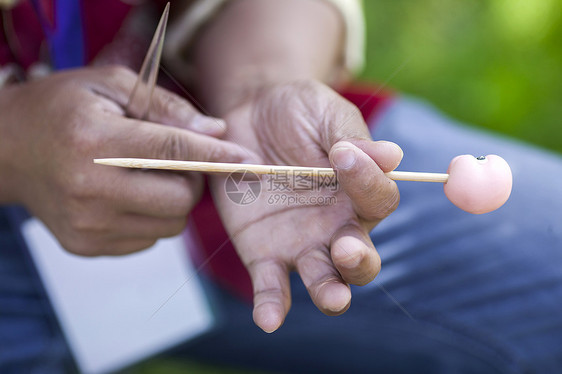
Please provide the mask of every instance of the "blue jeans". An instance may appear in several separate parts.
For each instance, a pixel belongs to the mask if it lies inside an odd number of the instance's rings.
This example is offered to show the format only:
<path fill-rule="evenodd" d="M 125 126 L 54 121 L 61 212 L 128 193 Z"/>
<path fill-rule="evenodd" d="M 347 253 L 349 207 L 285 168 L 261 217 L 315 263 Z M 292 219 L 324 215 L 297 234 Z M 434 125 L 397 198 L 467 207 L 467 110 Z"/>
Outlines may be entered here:
<path fill-rule="evenodd" d="M 273 334 L 265 334 L 252 324 L 250 306 L 217 288 L 224 322 L 217 330 L 184 348 L 175 351 L 174 355 L 241 367 L 286 372 L 500 373 L 554 373 L 562 370 L 562 179 L 562 157 L 459 125 L 437 113 L 427 105 L 408 99 L 400 99 L 382 113 L 373 134 L 374 138 L 395 141 L 404 149 L 405 156 L 400 169 L 443 172 L 455 155 L 469 153 L 476 155 L 498 153 L 511 164 L 514 176 L 514 190 L 508 203 L 497 212 L 476 216 L 461 211 L 448 202 L 439 184 L 400 182 L 401 199 L 399 209 L 372 232 L 372 238 L 382 258 L 382 270 L 376 280 L 367 286 L 354 288 L 351 309 L 341 317 L 326 317 L 316 310 L 297 276 L 292 277 L 293 306 L 283 327 Z M 59 332 L 53 331 L 25 274 L 24 267 L 4 245 L 12 245 L 3 233 L 0 257 L 0 342 L 13 341 L 7 354 L 0 348 L 0 367 L 9 361 L 22 364 L 33 358 L 39 367 L 49 368 L 49 358 L 62 364 L 67 354 Z M 12 307 L 13 300 L 20 300 L 22 308 Z M 14 310 L 5 315 L 6 305 Z"/>
<path fill-rule="evenodd" d="M 38 277 L 27 253 L 24 249 L 20 238 L 15 232 L 9 217 L 9 210 L 5 208 L 0 208 L 0 373 L 56 373 L 72 371 L 73 363 L 66 344 L 50 308 L 49 303 L 44 294 Z"/>

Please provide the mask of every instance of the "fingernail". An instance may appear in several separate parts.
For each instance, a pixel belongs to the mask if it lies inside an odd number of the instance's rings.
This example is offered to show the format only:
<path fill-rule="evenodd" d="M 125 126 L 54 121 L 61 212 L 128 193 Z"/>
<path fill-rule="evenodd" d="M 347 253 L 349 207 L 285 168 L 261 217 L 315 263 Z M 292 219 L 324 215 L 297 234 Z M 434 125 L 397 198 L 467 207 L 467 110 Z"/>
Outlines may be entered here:
<path fill-rule="evenodd" d="M 344 147 L 340 147 L 335 149 L 332 153 L 332 161 L 337 169 L 342 170 L 347 170 L 351 168 L 355 164 L 356 160 L 356 155 L 355 151 L 351 148 Z"/>
<path fill-rule="evenodd" d="M 224 120 L 212 117 L 197 114 L 192 120 L 190 127 L 194 130 L 199 132 L 208 133 L 219 133 L 224 131 L 226 127 L 226 124 Z"/>

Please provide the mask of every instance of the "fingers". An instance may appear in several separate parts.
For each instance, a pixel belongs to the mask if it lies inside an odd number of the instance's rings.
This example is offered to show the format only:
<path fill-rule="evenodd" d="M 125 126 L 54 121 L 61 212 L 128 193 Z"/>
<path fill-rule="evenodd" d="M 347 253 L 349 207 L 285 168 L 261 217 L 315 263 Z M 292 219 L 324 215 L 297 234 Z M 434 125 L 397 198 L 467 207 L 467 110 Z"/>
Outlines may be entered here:
<path fill-rule="evenodd" d="M 150 101 L 150 108 L 147 120 L 157 123 L 177 127 L 212 136 L 222 136 L 226 130 L 226 124 L 223 120 L 203 115 L 197 110 L 186 100 L 172 92 L 159 87 L 155 87 L 152 93 L 152 97 Z M 124 107 L 128 106 L 129 99 L 139 76 L 127 68 L 120 66 L 104 66 L 94 70 L 102 73 L 104 79 L 96 86 L 96 90 L 104 96 Z M 138 117 L 133 111 L 132 116 Z"/>
<path fill-rule="evenodd" d="M 370 133 L 367 125 L 359 108 L 355 105 L 341 96 L 330 88 L 323 86 L 320 90 L 324 92 L 318 94 L 323 96 L 326 103 L 324 108 L 325 112 L 322 118 L 326 132 L 323 138 L 323 148 L 328 150 L 339 141 L 353 139 L 371 139 Z"/>
<path fill-rule="evenodd" d="M 325 150 L 329 150 L 335 146 L 338 142 L 347 141 L 353 143 L 371 157 L 384 172 L 394 170 L 400 162 L 403 156 L 402 150 L 394 143 L 381 141 L 377 142 L 372 141 L 368 127 L 359 108 L 347 100 L 331 89 L 321 84 L 308 82 L 306 87 L 309 95 L 314 95 L 320 101 L 324 102 L 322 114 L 318 121 L 322 123 L 322 130 L 320 140 Z"/>
<path fill-rule="evenodd" d="M 204 115 L 198 111 L 184 99 L 177 95 L 160 87 L 156 87 L 153 93 L 151 105 L 148 117 L 148 121 L 164 124 L 181 128 L 212 136 L 220 136 L 224 134 L 226 130 L 226 123 L 224 120 Z"/>
<path fill-rule="evenodd" d="M 403 151 L 398 145 L 392 142 L 384 141 L 376 141 L 361 139 L 349 139 L 348 141 L 356 146 L 370 157 L 379 167 L 384 173 L 392 171 L 398 167 L 403 157 Z"/>
<path fill-rule="evenodd" d="M 342 277 L 348 283 L 361 286 L 366 284 L 372 281 L 380 271 L 381 264 L 381 260 L 365 230 L 357 224 L 350 224 L 340 228 L 333 236 L 331 242 L 331 259 Z"/>
<path fill-rule="evenodd" d="M 295 263 L 297 270 L 307 289 L 311 298 L 318 309 L 327 315 L 338 315 L 346 311 L 349 307 L 351 300 L 351 293 L 349 287 L 341 277 L 338 272 L 334 267 L 330 258 L 327 248 L 319 249 L 311 249 L 303 252 L 295 259 Z"/>
<path fill-rule="evenodd" d="M 185 217 L 191 210 L 201 196 L 203 184 L 201 176 L 195 175 L 187 176 L 173 173 L 136 170 L 119 170 L 119 176 L 112 183 L 106 194 L 109 199 L 119 211 L 161 218 L 174 218 Z"/>
<path fill-rule="evenodd" d="M 160 173 L 117 169 L 107 174 L 99 176 L 96 182 L 100 185 L 92 190 L 83 191 L 83 195 L 73 194 L 68 205 L 73 208 L 68 213 L 68 223 L 61 237 L 65 240 L 63 246 L 71 252 L 87 256 L 100 255 L 119 255 L 134 252 L 148 247 L 158 239 L 177 235 L 185 228 L 187 215 L 199 198 L 202 190 L 202 181 L 171 173 Z"/>
<path fill-rule="evenodd" d="M 121 123 L 121 128 L 115 131 L 113 138 L 114 148 L 108 147 L 106 149 L 115 149 L 120 152 L 113 157 L 130 157 L 183 160 L 222 162 L 242 162 L 251 157 L 252 153 L 243 147 L 231 142 L 225 141 L 173 127 L 162 126 L 148 122 L 130 119 L 113 118 Z"/>
<path fill-rule="evenodd" d="M 156 244 L 157 239 L 130 239 L 118 241 L 109 246 L 104 247 L 101 251 L 101 253 L 105 253 L 107 255 L 116 256 L 125 255 L 137 252 L 151 247 Z"/>
<path fill-rule="evenodd" d="M 93 257 L 98 256 L 119 256 L 134 253 L 148 248 L 152 246 L 156 243 L 157 239 L 146 239 L 130 238 L 132 239 L 119 240 L 108 243 L 95 244 L 95 242 L 91 242 L 81 247 L 68 247 L 61 243 L 66 249 L 73 253 L 83 256 Z"/>
<path fill-rule="evenodd" d="M 338 182 L 346 193 L 351 199 L 354 205 L 355 210 L 360 217 L 368 221 L 380 221 L 386 217 L 397 208 L 399 201 L 399 192 L 395 182 L 386 177 L 380 167 L 363 151 L 351 143 L 343 141 L 336 144 L 330 151 L 330 161 L 332 165 L 337 172 Z M 375 153 L 375 144 L 370 152 Z M 388 147 L 384 143 L 382 147 Z"/>
<path fill-rule="evenodd" d="M 291 305 L 290 283 L 286 266 L 279 259 L 261 259 L 250 263 L 247 267 L 251 277 L 254 291 L 254 306 L 253 317 L 255 324 L 268 333 L 274 332 L 282 325 Z"/>
<path fill-rule="evenodd" d="M 119 232 L 109 237 L 108 239 L 113 239 L 128 240 L 137 239 L 156 240 L 162 238 L 171 237 L 180 234 L 186 226 L 187 222 L 186 216 L 174 218 L 157 218 L 133 214 L 122 215 L 118 222 L 113 223 L 119 227 Z"/>

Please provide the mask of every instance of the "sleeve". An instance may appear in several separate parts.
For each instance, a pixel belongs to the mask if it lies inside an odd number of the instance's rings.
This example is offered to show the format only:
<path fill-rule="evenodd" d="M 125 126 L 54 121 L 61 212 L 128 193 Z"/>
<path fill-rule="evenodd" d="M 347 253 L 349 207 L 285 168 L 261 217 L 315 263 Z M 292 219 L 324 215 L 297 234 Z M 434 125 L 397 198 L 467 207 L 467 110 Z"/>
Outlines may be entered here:
<path fill-rule="evenodd" d="M 177 56 L 184 46 L 188 45 L 199 29 L 215 15 L 229 1 L 236 1 L 234 0 L 197 0 L 192 6 L 188 8 L 185 15 L 168 29 L 167 38 L 165 45 L 164 53 L 167 58 L 172 58 L 172 56 Z M 344 59 L 345 65 L 348 70 L 354 73 L 360 72 L 364 65 L 365 33 L 365 23 L 363 15 L 361 0 L 316 0 L 330 3 L 338 9 L 343 18 L 346 29 Z"/>

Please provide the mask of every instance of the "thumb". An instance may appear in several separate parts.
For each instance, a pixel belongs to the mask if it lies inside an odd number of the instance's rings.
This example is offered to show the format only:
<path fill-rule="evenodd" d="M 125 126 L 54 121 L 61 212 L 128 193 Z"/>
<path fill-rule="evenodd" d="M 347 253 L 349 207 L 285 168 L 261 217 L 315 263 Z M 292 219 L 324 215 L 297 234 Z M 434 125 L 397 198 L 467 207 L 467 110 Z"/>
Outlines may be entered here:
<path fill-rule="evenodd" d="M 397 208 L 399 201 L 399 193 L 396 183 L 388 178 L 376 162 L 365 152 L 350 142 L 342 141 L 333 146 L 329 155 L 331 164 L 337 171 L 338 182 L 346 193 L 350 197 L 359 216 L 368 221 L 381 221 Z M 400 157 L 401 150 L 392 143 L 384 142 L 375 142 L 370 149 L 372 153 L 384 153 L 393 152 Z"/>
<path fill-rule="evenodd" d="M 121 126 L 115 145 L 111 145 L 106 149 L 115 149 L 119 150 L 120 157 L 132 157 L 158 159 L 181 160 L 216 162 L 245 162 L 256 157 L 251 151 L 237 144 L 179 128 L 161 125 L 150 122 L 120 118 L 126 126 Z"/>

